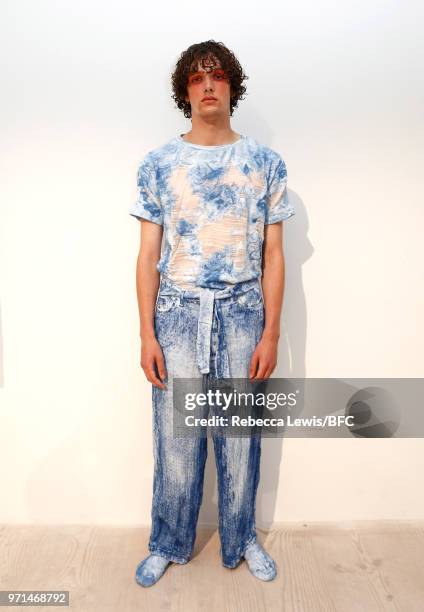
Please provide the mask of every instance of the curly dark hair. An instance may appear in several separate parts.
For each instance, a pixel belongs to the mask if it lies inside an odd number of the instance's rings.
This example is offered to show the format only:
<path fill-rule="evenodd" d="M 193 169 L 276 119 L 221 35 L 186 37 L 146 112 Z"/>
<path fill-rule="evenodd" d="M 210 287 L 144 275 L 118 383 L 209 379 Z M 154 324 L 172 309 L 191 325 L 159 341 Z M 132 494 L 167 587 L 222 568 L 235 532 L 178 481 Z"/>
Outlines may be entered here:
<path fill-rule="evenodd" d="M 186 101 L 188 79 L 190 72 L 197 69 L 197 63 L 201 60 L 209 58 L 215 58 L 219 60 L 222 68 L 228 76 L 231 88 L 230 107 L 230 116 L 232 116 L 234 110 L 237 106 L 239 100 L 244 99 L 243 95 L 246 91 L 246 87 L 242 85 L 243 81 L 249 78 L 244 72 L 239 62 L 232 51 L 227 48 L 223 43 L 212 40 L 208 40 L 200 43 L 194 44 L 181 53 L 171 77 L 172 89 L 173 92 L 172 97 L 176 103 L 177 107 L 182 110 L 186 118 L 191 118 L 191 107 L 190 102 Z"/>

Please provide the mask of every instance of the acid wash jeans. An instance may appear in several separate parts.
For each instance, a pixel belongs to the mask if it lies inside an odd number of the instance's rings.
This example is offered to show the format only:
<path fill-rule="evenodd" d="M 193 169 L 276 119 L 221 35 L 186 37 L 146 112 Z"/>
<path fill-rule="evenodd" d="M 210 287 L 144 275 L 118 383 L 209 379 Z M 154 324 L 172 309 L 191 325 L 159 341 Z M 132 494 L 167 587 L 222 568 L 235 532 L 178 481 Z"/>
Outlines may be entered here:
<path fill-rule="evenodd" d="M 164 381 L 168 389 L 152 386 L 154 471 L 151 533 L 149 543 L 149 551 L 182 565 L 189 561 L 194 545 L 198 516 L 203 494 L 204 469 L 207 456 L 207 436 L 179 438 L 173 436 L 173 378 L 202 378 L 202 389 L 205 394 L 210 378 L 248 378 L 251 357 L 262 335 L 264 326 L 264 307 L 261 283 L 257 278 L 220 289 L 211 289 L 196 287 L 192 290 L 183 290 L 161 275 L 154 316 L 155 335 L 163 351 L 167 376 Z M 261 440 L 259 432 L 247 437 L 228 437 L 211 432 L 217 469 L 220 551 L 223 566 L 230 568 L 236 567 L 249 543 L 256 541 L 255 520 L 256 496 L 260 472 Z"/>

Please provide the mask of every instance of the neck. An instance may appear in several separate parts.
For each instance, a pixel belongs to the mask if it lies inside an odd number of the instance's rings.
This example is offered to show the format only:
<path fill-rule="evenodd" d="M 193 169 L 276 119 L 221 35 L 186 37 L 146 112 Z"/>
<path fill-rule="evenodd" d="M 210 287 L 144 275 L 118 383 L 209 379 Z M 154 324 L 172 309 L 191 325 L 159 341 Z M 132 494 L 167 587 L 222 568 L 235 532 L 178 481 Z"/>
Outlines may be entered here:
<path fill-rule="evenodd" d="M 232 130 L 228 117 L 225 122 L 207 122 L 201 118 L 193 117 L 192 120 L 192 129 L 183 135 L 183 139 L 194 144 L 206 146 L 210 146 L 226 144 L 230 144 L 237 141 L 240 137 L 240 135 Z"/>

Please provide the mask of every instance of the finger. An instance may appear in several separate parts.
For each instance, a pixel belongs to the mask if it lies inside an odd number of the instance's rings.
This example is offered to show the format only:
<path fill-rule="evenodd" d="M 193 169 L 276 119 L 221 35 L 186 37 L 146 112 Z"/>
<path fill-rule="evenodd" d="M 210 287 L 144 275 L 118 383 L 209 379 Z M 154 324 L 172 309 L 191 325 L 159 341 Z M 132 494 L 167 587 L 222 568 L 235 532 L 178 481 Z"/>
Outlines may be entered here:
<path fill-rule="evenodd" d="M 254 355 L 252 357 L 249 369 L 249 378 L 253 378 L 257 370 L 257 369 L 259 362 L 259 357 L 257 353 L 254 353 Z"/>
<path fill-rule="evenodd" d="M 265 378 L 265 374 L 268 368 L 268 362 L 267 362 L 262 359 L 259 364 L 258 371 L 256 375 L 256 378 L 259 379 L 263 379 Z"/>
<path fill-rule="evenodd" d="M 153 366 L 148 366 L 145 371 L 147 379 L 154 385 L 162 389 L 166 389 L 166 387 L 162 381 L 158 378 L 154 369 Z"/>
<path fill-rule="evenodd" d="M 271 375 L 274 371 L 276 366 L 276 362 L 272 363 L 269 369 L 268 376 L 269 378 Z"/>
<path fill-rule="evenodd" d="M 272 368 L 270 367 L 268 367 L 265 371 L 263 377 L 264 379 L 268 379 L 270 376 L 272 372 Z"/>
<path fill-rule="evenodd" d="M 167 371 L 165 365 L 164 359 L 162 353 L 158 353 L 160 354 L 156 357 L 156 368 L 159 376 L 162 381 L 167 377 Z"/>

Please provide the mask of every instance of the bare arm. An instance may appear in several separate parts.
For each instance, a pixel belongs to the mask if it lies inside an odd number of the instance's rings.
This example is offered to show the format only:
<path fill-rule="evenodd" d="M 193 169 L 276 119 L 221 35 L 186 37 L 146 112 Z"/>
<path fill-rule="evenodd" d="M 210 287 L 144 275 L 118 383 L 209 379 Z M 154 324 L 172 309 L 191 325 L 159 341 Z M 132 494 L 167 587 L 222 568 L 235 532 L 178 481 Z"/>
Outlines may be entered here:
<path fill-rule="evenodd" d="M 285 266 L 283 250 L 283 222 L 265 225 L 263 257 L 263 266 L 262 285 L 264 297 L 265 311 L 265 321 L 264 336 L 278 341 L 280 334 L 280 322 L 285 280 Z"/>
<path fill-rule="evenodd" d="M 154 316 L 155 306 L 160 280 L 160 275 L 157 269 L 157 264 L 160 258 L 163 227 L 156 223 L 141 219 L 140 224 L 140 245 L 136 268 L 136 285 L 140 324 L 141 352 L 140 364 L 149 382 L 165 390 L 165 384 L 159 379 L 165 379 L 166 373 L 162 350 L 157 340 L 154 329 Z"/>
<path fill-rule="evenodd" d="M 280 335 L 280 322 L 285 280 L 285 267 L 283 249 L 283 221 L 265 225 L 262 264 L 262 286 L 264 299 L 265 321 L 263 335 L 252 356 L 249 374 L 249 378 L 269 378 L 277 364 L 278 343 Z"/>

